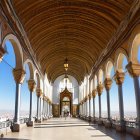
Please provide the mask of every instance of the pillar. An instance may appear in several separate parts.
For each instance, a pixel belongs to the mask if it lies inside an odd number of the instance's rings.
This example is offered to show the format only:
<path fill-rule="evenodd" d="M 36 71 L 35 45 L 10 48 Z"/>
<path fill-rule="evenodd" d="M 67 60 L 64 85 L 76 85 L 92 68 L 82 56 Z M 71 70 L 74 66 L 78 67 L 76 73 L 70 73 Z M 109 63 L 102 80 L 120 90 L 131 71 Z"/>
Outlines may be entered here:
<path fill-rule="evenodd" d="M 102 117 L 101 112 L 101 95 L 103 91 L 103 85 L 101 84 L 100 83 L 97 87 L 98 94 L 99 104 L 99 119 L 98 123 L 99 125 L 102 124 L 101 115 Z"/>
<path fill-rule="evenodd" d="M 92 97 L 93 103 L 93 120 L 92 120 L 94 124 L 96 120 L 95 117 L 95 100 L 96 94 L 97 92 L 95 88 L 92 92 L 92 95 L 93 99 Z"/>
<path fill-rule="evenodd" d="M 116 83 L 118 86 L 118 90 L 119 104 L 119 108 L 120 120 L 120 124 L 117 124 L 116 126 L 116 130 L 118 131 L 122 131 L 120 132 L 125 131 L 125 127 L 124 114 L 123 98 L 123 91 L 122 86 L 124 79 L 125 75 L 124 72 L 120 72 L 116 71 L 115 78 Z"/>
<path fill-rule="evenodd" d="M 35 81 L 32 79 L 31 78 L 28 82 L 28 86 L 30 93 L 30 101 L 29 114 L 29 119 L 27 123 L 27 126 L 33 126 L 32 113 L 32 95 L 36 85 Z"/>
<path fill-rule="evenodd" d="M 16 87 L 15 102 L 15 110 L 13 124 L 11 127 L 12 132 L 19 132 L 20 130 L 20 117 L 19 113 L 20 109 L 20 94 L 21 84 L 23 83 L 25 76 L 25 71 L 22 69 L 13 69 L 13 75 L 16 83 Z"/>
<path fill-rule="evenodd" d="M 105 127 L 110 128 L 111 126 L 111 122 L 110 109 L 110 90 L 112 83 L 112 79 L 110 78 L 106 78 L 104 82 L 105 87 L 107 96 L 107 121 L 105 123 Z"/>
<path fill-rule="evenodd" d="M 89 121 L 91 121 L 91 94 L 89 94 Z"/>
<path fill-rule="evenodd" d="M 36 89 L 37 99 L 37 120 L 36 121 L 40 123 L 41 122 L 40 109 L 40 99 L 42 95 L 42 90 L 39 88 Z"/>
<path fill-rule="evenodd" d="M 136 129 L 134 129 L 133 133 L 135 134 L 133 135 L 140 137 L 140 87 L 139 83 L 140 85 L 139 81 L 140 69 L 140 64 L 135 64 L 131 62 L 129 62 L 129 64 L 125 67 L 127 68 L 129 73 L 132 77 L 134 82 L 134 88 L 135 92 L 136 104 L 137 117 L 136 122 Z"/>

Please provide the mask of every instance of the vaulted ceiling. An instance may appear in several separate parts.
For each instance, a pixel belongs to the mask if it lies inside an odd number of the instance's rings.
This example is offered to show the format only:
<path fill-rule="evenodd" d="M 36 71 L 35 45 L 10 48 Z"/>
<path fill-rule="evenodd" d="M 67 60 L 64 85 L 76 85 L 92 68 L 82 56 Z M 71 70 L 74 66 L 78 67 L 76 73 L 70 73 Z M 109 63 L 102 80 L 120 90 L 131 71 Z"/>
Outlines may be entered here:
<path fill-rule="evenodd" d="M 43 71 L 47 73 L 49 80 L 53 81 L 59 76 L 65 73 L 63 66 L 64 61 L 66 57 L 68 58 L 69 68 L 68 73 L 76 78 L 79 82 L 83 79 L 86 74 L 90 73 L 92 67 L 95 63 L 97 59 L 106 46 L 108 42 L 111 38 L 117 29 L 120 23 L 123 19 L 129 10 L 133 1 L 131 0 L 13 0 L 12 3 L 14 9 L 19 19 L 22 24 L 27 35 L 33 50 L 36 55 L 37 59 L 40 64 Z"/>

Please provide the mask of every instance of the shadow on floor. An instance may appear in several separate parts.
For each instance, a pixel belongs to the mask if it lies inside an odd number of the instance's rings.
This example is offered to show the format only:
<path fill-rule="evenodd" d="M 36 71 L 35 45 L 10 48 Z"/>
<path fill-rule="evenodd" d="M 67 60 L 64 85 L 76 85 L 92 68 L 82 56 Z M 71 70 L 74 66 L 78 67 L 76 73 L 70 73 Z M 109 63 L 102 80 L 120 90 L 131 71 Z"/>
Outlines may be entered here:
<path fill-rule="evenodd" d="M 28 139 L 24 139 L 12 138 L 0 138 L 0 140 L 30 140 Z"/>
<path fill-rule="evenodd" d="M 115 140 L 140 140 L 139 138 L 132 137 L 134 136 L 127 133 L 122 133 L 118 132 L 114 129 L 110 129 L 103 127 L 105 126 L 101 126 L 95 125 L 97 126 L 90 126 L 94 128 L 92 129 L 87 129 L 92 131 L 93 130 L 98 130 L 105 134 L 106 135 L 91 135 L 91 137 L 103 137 L 108 136 Z"/>
<path fill-rule="evenodd" d="M 60 126 L 62 125 L 50 126 L 46 125 L 48 126 L 37 126 L 33 128 L 49 128 L 62 127 L 74 127 L 85 126 L 83 127 L 88 126 L 90 126 L 88 124 L 86 125 L 64 125 Z"/>
<path fill-rule="evenodd" d="M 45 124 L 42 123 L 40 124 L 35 124 L 35 126 L 39 126 L 46 125 L 44 126 L 51 125 L 63 125 L 66 124 L 64 125 L 75 124 L 88 124 L 86 123 L 45 123 L 47 124 L 43 123 Z"/>

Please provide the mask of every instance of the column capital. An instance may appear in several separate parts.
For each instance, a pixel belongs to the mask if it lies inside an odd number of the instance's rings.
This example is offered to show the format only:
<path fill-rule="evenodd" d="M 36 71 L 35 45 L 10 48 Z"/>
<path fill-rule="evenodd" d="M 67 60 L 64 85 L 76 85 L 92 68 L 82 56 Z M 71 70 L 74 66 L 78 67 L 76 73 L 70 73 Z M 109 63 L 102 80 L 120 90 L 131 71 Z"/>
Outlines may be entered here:
<path fill-rule="evenodd" d="M 88 97 L 89 101 L 91 98 L 92 94 L 89 94 Z"/>
<path fill-rule="evenodd" d="M 13 69 L 13 75 L 16 83 L 21 84 L 24 82 L 26 72 L 25 74 L 25 71 L 22 69 L 15 69 L 17 68 Z"/>
<path fill-rule="evenodd" d="M 99 97 L 102 93 L 103 91 L 103 85 L 102 84 L 98 84 L 97 88 L 98 94 Z"/>
<path fill-rule="evenodd" d="M 37 87 L 36 92 L 37 97 L 41 97 L 42 95 L 42 91 L 39 87 L 38 89 Z"/>
<path fill-rule="evenodd" d="M 132 77 L 138 77 L 140 74 L 140 64 L 135 64 L 131 62 L 130 61 L 126 67 L 129 73 Z"/>
<path fill-rule="evenodd" d="M 121 85 L 124 81 L 125 73 L 123 72 L 116 71 L 115 77 L 114 78 L 116 82 L 116 84 Z"/>
<path fill-rule="evenodd" d="M 0 63 L 2 61 L 3 57 L 6 52 L 2 46 L 0 44 Z"/>
<path fill-rule="evenodd" d="M 112 83 L 112 79 L 110 78 L 106 78 L 104 82 L 104 83 L 106 90 L 110 90 Z"/>
<path fill-rule="evenodd" d="M 31 93 L 32 92 L 33 92 L 36 86 L 36 83 L 34 79 L 29 79 L 28 82 L 28 87 Z"/>
<path fill-rule="evenodd" d="M 93 99 L 94 97 L 95 99 L 97 92 L 97 90 L 95 88 L 92 92 Z"/>

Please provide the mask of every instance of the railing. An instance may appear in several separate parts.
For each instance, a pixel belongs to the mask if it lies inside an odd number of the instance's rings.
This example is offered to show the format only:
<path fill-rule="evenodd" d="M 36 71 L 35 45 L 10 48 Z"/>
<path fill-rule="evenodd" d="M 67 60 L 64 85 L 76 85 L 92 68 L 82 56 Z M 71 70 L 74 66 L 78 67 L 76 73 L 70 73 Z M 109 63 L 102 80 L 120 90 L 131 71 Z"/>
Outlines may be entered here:
<path fill-rule="evenodd" d="M 136 128 L 137 123 L 134 121 L 125 121 L 125 124 L 127 127 Z"/>
<path fill-rule="evenodd" d="M 6 121 L 0 122 L 0 129 L 6 128 L 11 126 L 13 124 L 13 120 L 8 120 Z M 28 118 L 20 118 L 20 124 L 24 124 L 24 123 L 28 122 Z"/>

